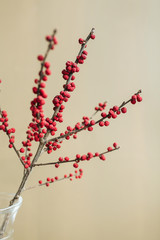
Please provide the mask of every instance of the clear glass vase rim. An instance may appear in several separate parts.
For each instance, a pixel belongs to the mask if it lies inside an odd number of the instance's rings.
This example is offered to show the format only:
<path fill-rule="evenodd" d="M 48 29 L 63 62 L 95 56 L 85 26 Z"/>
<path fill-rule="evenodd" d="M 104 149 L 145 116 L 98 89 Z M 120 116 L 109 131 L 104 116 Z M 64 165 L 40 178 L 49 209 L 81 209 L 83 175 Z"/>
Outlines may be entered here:
<path fill-rule="evenodd" d="M 20 195 L 18 199 L 17 198 L 17 202 L 16 202 L 11 206 L 9 206 L 5 208 L 0 208 L 0 213 L 4 212 L 19 206 L 19 208 L 22 203 L 23 199 Z M 3 196 L 14 197 L 15 194 L 3 192 L 0 192 L 0 197 Z"/>

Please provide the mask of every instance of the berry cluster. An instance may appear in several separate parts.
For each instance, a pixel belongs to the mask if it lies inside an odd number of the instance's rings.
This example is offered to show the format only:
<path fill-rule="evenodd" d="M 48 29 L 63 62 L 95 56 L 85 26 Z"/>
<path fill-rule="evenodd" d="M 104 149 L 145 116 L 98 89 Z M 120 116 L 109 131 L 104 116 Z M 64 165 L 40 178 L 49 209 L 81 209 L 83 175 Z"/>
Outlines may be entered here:
<path fill-rule="evenodd" d="M 44 181 L 40 180 L 38 181 L 39 185 L 40 186 L 44 186 L 49 187 L 50 185 L 51 184 L 56 182 L 59 181 L 63 180 L 68 179 L 71 181 L 73 181 L 73 177 L 76 179 L 81 179 L 83 175 L 83 170 L 81 169 L 78 170 L 80 171 L 76 170 L 75 171 L 73 175 L 73 173 L 67 174 L 69 175 L 65 174 L 63 178 L 60 178 L 57 176 L 53 178 L 47 177 L 46 181 L 42 182 Z"/>
<path fill-rule="evenodd" d="M 15 136 L 14 135 L 10 135 L 14 133 L 15 133 L 15 128 L 12 128 L 8 129 L 9 124 L 8 123 L 8 116 L 6 111 L 4 109 L 2 112 L 0 108 L 0 121 L 1 125 L 0 126 L 0 130 L 1 130 L 7 134 L 9 138 L 9 148 L 12 148 L 14 144 L 15 140 Z"/>
<path fill-rule="evenodd" d="M 105 103 L 99 103 L 99 105 L 95 107 L 96 112 L 105 110 L 106 106 L 107 106 L 107 102 L 103 102 Z"/>

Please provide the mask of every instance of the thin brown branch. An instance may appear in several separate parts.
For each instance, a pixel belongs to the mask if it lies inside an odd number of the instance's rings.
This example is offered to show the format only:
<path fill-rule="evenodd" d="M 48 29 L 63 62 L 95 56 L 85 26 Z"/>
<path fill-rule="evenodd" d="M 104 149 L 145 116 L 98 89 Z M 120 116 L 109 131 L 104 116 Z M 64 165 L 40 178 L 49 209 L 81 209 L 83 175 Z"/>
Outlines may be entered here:
<path fill-rule="evenodd" d="M 44 163 L 34 164 L 33 167 L 44 166 L 52 165 L 59 164 L 67 163 L 76 162 L 85 161 L 81 159 L 77 159 L 77 158 L 72 160 L 66 161 L 59 162 L 61 161 L 54 162 Z M 101 156 L 101 155 L 109 153 L 119 149 L 121 147 L 119 147 L 112 149 L 113 150 L 102 152 L 104 153 L 99 154 L 99 156 L 94 156 L 91 158 L 95 158 Z"/>

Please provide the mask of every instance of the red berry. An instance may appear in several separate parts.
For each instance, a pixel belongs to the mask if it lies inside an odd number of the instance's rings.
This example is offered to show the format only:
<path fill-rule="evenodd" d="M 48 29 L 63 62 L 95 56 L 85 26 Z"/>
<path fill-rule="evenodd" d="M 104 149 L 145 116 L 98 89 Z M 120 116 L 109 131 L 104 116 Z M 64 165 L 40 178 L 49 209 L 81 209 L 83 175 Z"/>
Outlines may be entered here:
<path fill-rule="evenodd" d="M 81 157 L 81 155 L 80 154 L 76 154 L 76 159 L 80 159 Z"/>
<path fill-rule="evenodd" d="M 47 188 L 49 185 L 48 181 L 46 184 Z"/>
<path fill-rule="evenodd" d="M 50 67 L 50 63 L 49 62 L 45 62 L 44 64 L 45 68 L 49 68 Z"/>
<path fill-rule="evenodd" d="M 100 127 L 104 126 L 104 122 L 102 121 L 100 121 L 99 124 L 99 126 L 102 126 Z"/>
<path fill-rule="evenodd" d="M 45 72 L 47 76 L 48 75 L 51 75 L 51 71 L 48 67 Z"/>
<path fill-rule="evenodd" d="M 104 156 L 103 154 L 99 156 L 101 160 L 104 160 L 102 161 L 106 160 L 105 154 Z"/>
<path fill-rule="evenodd" d="M 45 88 L 46 84 L 43 82 L 41 82 L 40 85 L 41 88 Z"/>
<path fill-rule="evenodd" d="M 95 121 L 93 120 L 91 120 L 90 123 L 91 125 L 95 125 Z"/>
<path fill-rule="evenodd" d="M 142 98 L 138 93 L 137 97 L 137 101 L 140 102 L 142 101 Z"/>
<path fill-rule="evenodd" d="M 72 74 L 71 80 L 74 80 L 75 78 L 74 74 L 73 76 Z"/>
<path fill-rule="evenodd" d="M 42 180 L 39 180 L 39 184 L 42 184 Z"/>
<path fill-rule="evenodd" d="M 58 44 L 57 38 L 54 36 L 53 39 L 53 41 L 55 45 Z"/>
<path fill-rule="evenodd" d="M 137 95 L 133 95 L 132 98 L 134 100 L 138 99 L 137 98 Z"/>
<path fill-rule="evenodd" d="M 107 115 L 105 112 L 102 112 L 101 115 L 104 119 Z"/>
<path fill-rule="evenodd" d="M 37 59 L 40 61 L 43 61 L 44 58 L 43 55 L 38 55 Z"/>
<path fill-rule="evenodd" d="M 133 104 L 136 104 L 136 99 L 131 99 L 131 103 Z"/>
<path fill-rule="evenodd" d="M 44 75 L 42 79 L 43 81 L 47 81 L 47 79 L 48 79 L 46 75 Z"/>
<path fill-rule="evenodd" d="M 112 151 L 112 147 L 108 147 L 107 149 L 108 151 Z"/>
<path fill-rule="evenodd" d="M 20 151 L 22 153 L 24 153 L 25 149 L 24 151 L 24 148 L 21 148 Z"/>
<path fill-rule="evenodd" d="M 37 94 L 37 90 L 39 90 L 35 87 L 33 87 L 32 91 L 33 89 L 33 93 Z"/>
<path fill-rule="evenodd" d="M 29 167 L 28 163 L 27 165 L 26 163 L 24 167 L 27 169 Z"/>
<path fill-rule="evenodd" d="M 9 139 L 10 144 L 11 143 L 15 143 L 13 142 L 15 141 L 13 137 Z"/>
<path fill-rule="evenodd" d="M 69 157 L 65 157 L 65 161 L 69 161 Z"/>
<path fill-rule="evenodd" d="M 81 158 L 81 160 L 86 160 L 87 156 L 86 155 L 82 155 Z"/>
<path fill-rule="evenodd" d="M 105 126 L 109 126 L 110 122 L 109 124 L 109 121 L 105 121 L 104 124 Z"/>
<path fill-rule="evenodd" d="M 121 113 L 119 109 L 116 113 L 118 115 Z"/>
<path fill-rule="evenodd" d="M 83 44 L 84 40 L 81 38 L 79 38 L 79 43 L 82 44 Z"/>
<path fill-rule="evenodd" d="M 113 142 L 113 147 L 116 148 L 117 148 L 118 144 L 115 142 L 114 144 Z"/>
<path fill-rule="evenodd" d="M 124 106 L 121 110 L 122 113 L 126 113 L 127 112 L 127 108 L 125 107 Z"/>
<path fill-rule="evenodd" d="M 47 41 L 51 41 L 52 40 L 52 36 L 48 35 L 47 34 L 46 39 Z"/>
<path fill-rule="evenodd" d="M 79 167 L 78 163 L 74 163 L 73 166 L 74 168 L 78 168 Z"/>
<path fill-rule="evenodd" d="M 115 114 L 113 114 L 112 117 L 114 119 L 118 116 Z"/>
<path fill-rule="evenodd" d="M 59 166 L 58 162 L 57 164 L 56 162 L 55 167 L 58 168 Z"/>
<path fill-rule="evenodd" d="M 95 35 L 93 34 L 91 34 L 91 39 L 95 39 Z"/>
<path fill-rule="evenodd" d="M 88 126 L 88 131 L 92 131 L 93 129 L 94 128 L 90 126 L 89 128 Z"/>
<path fill-rule="evenodd" d="M 61 157 L 60 156 L 58 160 L 61 162 L 63 161 L 63 158 Z"/>

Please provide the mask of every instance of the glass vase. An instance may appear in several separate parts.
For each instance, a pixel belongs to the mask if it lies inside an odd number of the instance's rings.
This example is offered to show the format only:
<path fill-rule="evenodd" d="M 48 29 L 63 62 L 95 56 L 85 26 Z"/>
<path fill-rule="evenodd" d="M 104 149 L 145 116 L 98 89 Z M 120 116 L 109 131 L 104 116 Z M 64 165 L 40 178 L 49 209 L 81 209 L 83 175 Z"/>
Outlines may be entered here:
<path fill-rule="evenodd" d="M 0 239 L 3 240 L 13 240 L 14 227 L 13 226 L 15 219 L 17 213 L 22 203 L 22 197 L 19 197 L 16 201 L 12 206 L 9 206 L 9 203 L 12 198 L 13 198 L 14 194 L 2 193 L 0 193 Z"/>

